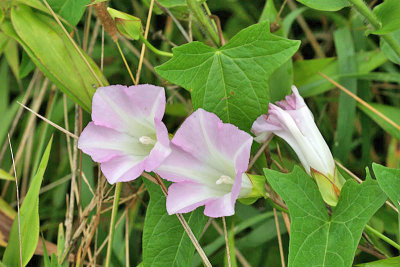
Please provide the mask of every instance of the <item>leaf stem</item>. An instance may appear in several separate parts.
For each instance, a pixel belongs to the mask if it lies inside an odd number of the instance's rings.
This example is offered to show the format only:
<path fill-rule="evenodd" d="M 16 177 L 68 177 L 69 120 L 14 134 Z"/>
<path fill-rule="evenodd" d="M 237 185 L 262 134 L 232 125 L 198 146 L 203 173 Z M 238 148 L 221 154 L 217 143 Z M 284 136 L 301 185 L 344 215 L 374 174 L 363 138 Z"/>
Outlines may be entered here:
<path fill-rule="evenodd" d="M 209 18 L 207 17 L 202 8 L 200 4 L 200 3 L 195 0 L 186 0 L 187 5 L 188 7 L 194 15 L 194 16 L 197 20 L 205 29 L 209 34 L 213 42 L 218 46 L 220 45 L 220 41 L 216 30 L 211 23 Z"/>
<path fill-rule="evenodd" d="M 349 0 L 353 5 L 355 9 L 367 19 L 376 30 L 381 28 L 381 22 L 379 21 L 371 10 L 366 4 L 363 0 Z M 392 35 L 388 34 L 380 36 L 393 50 L 400 58 L 400 46 L 393 37 Z"/>
<path fill-rule="evenodd" d="M 366 223 L 365 230 L 366 230 L 373 234 L 382 240 L 391 245 L 397 249 L 400 250 L 400 245 L 386 236 L 381 233 L 367 224 Z"/>
<path fill-rule="evenodd" d="M 157 54 L 162 56 L 171 57 L 173 56 L 173 54 L 169 52 L 162 51 L 156 48 L 145 38 L 144 37 L 142 33 L 140 33 L 139 36 L 140 40 L 152 51 Z"/>
<path fill-rule="evenodd" d="M 112 248 L 112 244 L 115 230 L 116 216 L 117 218 L 119 200 L 122 187 L 122 183 L 117 183 L 114 195 L 114 199 L 112 211 L 110 228 L 109 233 L 109 239 L 107 247 L 107 253 L 105 267 L 109 267 L 110 265 L 111 254 Z"/>

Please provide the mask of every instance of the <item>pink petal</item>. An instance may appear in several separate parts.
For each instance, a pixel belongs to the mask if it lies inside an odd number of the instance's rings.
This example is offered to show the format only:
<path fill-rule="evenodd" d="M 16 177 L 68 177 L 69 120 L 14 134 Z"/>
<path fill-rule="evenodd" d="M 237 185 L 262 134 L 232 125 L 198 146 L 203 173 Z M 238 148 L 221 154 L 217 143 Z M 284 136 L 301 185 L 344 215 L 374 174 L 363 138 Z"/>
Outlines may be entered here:
<path fill-rule="evenodd" d="M 168 157 L 171 152 L 170 143 L 168 135 L 168 131 L 164 123 L 155 119 L 154 121 L 155 125 L 157 138 L 157 142 L 146 159 L 145 162 L 145 169 L 148 173 L 154 170 Z"/>
<path fill-rule="evenodd" d="M 173 143 L 181 148 L 201 161 L 210 165 L 216 168 L 221 168 L 226 169 L 230 167 L 234 167 L 236 171 L 244 171 L 247 169 L 252 141 L 251 136 L 245 132 L 240 130 L 235 126 L 230 124 L 224 123 L 214 114 L 201 109 L 199 109 L 186 119 L 177 132 L 172 140 Z"/>
<path fill-rule="evenodd" d="M 232 203 L 232 199 L 231 194 L 226 194 L 224 196 L 206 203 L 204 213 L 207 216 L 216 218 L 219 217 L 226 216 L 230 216 L 234 214 L 234 203 Z"/>
<path fill-rule="evenodd" d="M 276 103 L 278 106 L 285 110 L 295 110 L 307 105 L 304 103 L 304 100 L 299 93 L 297 88 L 294 86 L 292 86 L 292 94 L 285 97 L 285 100 L 280 101 Z"/>
<path fill-rule="evenodd" d="M 169 214 L 182 213 L 186 213 L 192 211 L 198 207 L 203 205 L 212 200 L 222 196 L 219 192 L 201 184 L 202 183 L 186 182 L 180 182 L 178 183 L 173 183 L 168 189 L 168 193 L 166 205 Z"/>
<path fill-rule="evenodd" d="M 112 159 L 105 162 L 101 163 L 101 169 L 110 184 L 113 184 L 117 182 L 124 182 L 133 180 L 140 176 L 144 169 L 143 157 L 128 156 L 121 156 L 112 158 Z"/>
<path fill-rule="evenodd" d="M 78 142 L 78 148 L 82 150 L 85 153 L 91 156 L 94 161 L 99 162 L 103 162 L 111 159 L 117 156 L 128 154 L 133 150 L 135 150 L 139 153 L 142 149 L 142 145 L 138 144 L 137 139 L 133 138 L 128 135 L 114 130 L 109 128 L 95 125 L 92 121 L 87 126 L 82 132 Z M 146 152 L 143 152 L 144 157 Z"/>
<path fill-rule="evenodd" d="M 104 126 L 115 129 L 122 132 L 128 132 L 135 135 L 136 137 L 147 136 L 152 132 L 154 120 L 154 116 L 160 122 L 163 116 L 165 107 L 165 94 L 163 88 L 152 85 L 141 85 L 128 87 L 120 85 L 111 85 L 113 86 L 102 87 L 98 88 L 93 98 L 92 111 L 92 119 L 96 125 Z"/>
<path fill-rule="evenodd" d="M 177 182 L 182 182 L 187 181 L 200 183 L 209 185 L 214 188 L 216 181 L 221 174 L 219 171 L 206 164 L 205 164 L 185 151 L 178 147 L 172 143 L 171 148 L 172 152 L 163 162 L 160 166 L 155 169 L 155 172 L 159 174 L 163 178 L 170 181 Z"/>

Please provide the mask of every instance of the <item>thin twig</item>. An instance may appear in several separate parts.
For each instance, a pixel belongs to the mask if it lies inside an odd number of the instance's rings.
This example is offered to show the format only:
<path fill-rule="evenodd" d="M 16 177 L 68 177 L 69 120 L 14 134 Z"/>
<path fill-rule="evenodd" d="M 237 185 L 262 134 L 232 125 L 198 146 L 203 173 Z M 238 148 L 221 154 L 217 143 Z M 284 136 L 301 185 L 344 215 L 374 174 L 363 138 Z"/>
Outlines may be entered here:
<path fill-rule="evenodd" d="M 142 47 L 139 61 L 138 68 L 136 76 L 136 80 L 135 85 L 139 84 L 140 76 L 143 63 L 144 56 L 146 48 L 146 46 L 143 42 Z M 154 0 L 151 0 L 149 9 L 148 14 L 145 31 L 144 35 L 144 39 L 147 40 L 150 24 L 151 22 L 152 12 L 154 4 Z"/>
<path fill-rule="evenodd" d="M 216 26 L 219 38 L 222 46 L 226 44 L 224 37 L 223 38 L 223 33 L 221 23 L 219 17 L 215 15 L 209 15 L 209 17 L 213 19 L 216 23 Z"/>
<path fill-rule="evenodd" d="M 274 207 L 273 209 L 274 215 L 276 228 L 278 241 L 279 248 L 281 259 L 281 263 L 282 267 L 285 267 L 285 262 L 283 249 L 281 235 L 280 231 L 279 222 L 277 215 L 276 209 Z"/>
<path fill-rule="evenodd" d="M 178 218 L 188 236 L 199 254 L 202 259 L 204 264 L 208 267 L 212 266 L 207 256 L 202 248 L 199 243 L 197 239 L 193 233 L 190 227 L 185 219 L 182 215 L 182 214 L 177 213 L 176 215 Z M 161 188 L 165 196 L 169 195 L 168 194 L 167 188 L 165 186 L 160 177 L 156 173 L 156 180 L 159 185 Z M 141 174 L 146 178 L 150 177 L 155 178 L 150 175 L 146 173 Z"/>
<path fill-rule="evenodd" d="M 263 152 L 265 149 L 269 144 L 272 139 L 273 135 L 271 135 L 263 144 L 256 153 L 252 159 L 249 164 L 248 170 L 246 171 L 249 171 L 253 166 L 259 157 Z"/>
<path fill-rule="evenodd" d="M 14 172 L 16 187 L 17 208 L 18 222 L 19 243 L 20 261 L 20 265 L 21 267 L 23 266 L 22 257 L 22 241 L 21 234 L 20 215 L 20 210 L 19 205 L 20 207 L 19 196 L 18 182 L 17 177 L 15 164 L 14 157 L 12 147 L 9 132 L 8 135 L 8 139 L 11 155 L 13 164 Z"/>
<path fill-rule="evenodd" d="M 71 172 L 72 175 L 71 180 L 71 184 L 69 204 L 67 216 L 65 222 L 66 231 L 65 236 L 65 246 L 64 255 L 68 251 L 70 247 L 70 243 L 72 232 L 72 227 L 74 210 L 75 198 L 75 192 L 74 190 L 76 186 L 77 166 L 76 168 L 78 152 L 77 145 L 77 139 L 74 139 L 73 156 L 73 162 Z M 78 132 L 79 124 L 78 126 L 79 118 L 78 106 L 75 103 L 75 126 L 74 130 L 75 134 Z"/>
<path fill-rule="evenodd" d="M 230 249 L 229 245 L 227 229 L 226 224 L 225 218 L 223 215 L 222 219 L 224 232 L 225 241 L 226 245 L 226 250 L 228 262 L 228 266 L 230 267 L 232 266 L 231 262 Z"/>
<path fill-rule="evenodd" d="M 121 56 L 126 68 L 133 83 L 133 84 L 137 84 L 136 83 L 130 68 L 123 53 L 121 49 L 118 41 L 114 42 L 116 43 L 118 50 Z"/>
<path fill-rule="evenodd" d="M 400 125 L 397 124 L 382 113 L 374 108 L 369 104 L 347 89 L 323 73 L 319 72 L 319 76 L 320 75 L 334 85 L 356 100 L 358 102 L 376 114 L 388 123 L 390 124 L 398 130 L 400 130 Z"/>
<path fill-rule="evenodd" d="M 282 12 L 287 2 L 287 0 L 284 0 L 284 1 L 281 6 L 279 11 L 278 12 L 276 17 L 273 23 L 271 24 L 276 24 L 279 19 Z"/>
<path fill-rule="evenodd" d="M 76 135 L 70 132 L 58 125 L 54 123 L 48 119 L 41 115 L 36 112 L 23 104 L 17 101 L 17 103 L 35 115 L 44 121 L 57 129 L 61 131 L 67 135 L 75 139 L 76 139 L 80 138 Z"/>

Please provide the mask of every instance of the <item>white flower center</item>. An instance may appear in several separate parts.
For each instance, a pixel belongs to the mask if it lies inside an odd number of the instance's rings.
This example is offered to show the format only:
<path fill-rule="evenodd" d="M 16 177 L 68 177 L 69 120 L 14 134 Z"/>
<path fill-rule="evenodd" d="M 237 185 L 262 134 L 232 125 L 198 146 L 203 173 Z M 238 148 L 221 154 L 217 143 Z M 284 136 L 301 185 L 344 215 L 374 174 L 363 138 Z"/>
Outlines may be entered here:
<path fill-rule="evenodd" d="M 234 184 L 234 180 L 229 176 L 225 175 L 221 175 L 219 179 L 216 182 L 217 185 L 224 184 Z"/>
<path fill-rule="evenodd" d="M 156 140 L 155 140 L 148 136 L 142 136 L 139 138 L 139 142 L 144 145 L 154 145 L 156 144 Z"/>

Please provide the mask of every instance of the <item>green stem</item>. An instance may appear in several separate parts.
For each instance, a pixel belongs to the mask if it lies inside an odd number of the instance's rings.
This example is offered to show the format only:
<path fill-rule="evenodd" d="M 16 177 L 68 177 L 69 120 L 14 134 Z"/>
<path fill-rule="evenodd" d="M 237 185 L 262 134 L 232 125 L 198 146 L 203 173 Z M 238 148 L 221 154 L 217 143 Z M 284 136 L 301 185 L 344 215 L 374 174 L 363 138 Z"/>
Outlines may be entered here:
<path fill-rule="evenodd" d="M 169 52 L 162 51 L 156 48 L 145 38 L 144 37 L 142 33 L 140 33 L 139 36 L 139 38 L 146 46 L 148 48 L 155 53 L 159 55 L 169 57 L 173 57 L 173 54 Z"/>
<path fill-rule="evenodd" d="M 209 34 L 213 42 L 218 46 L 220 45 L 220 41 L 216 30 L 212 25 L 209 18 L 205 15 L 200 3 L 201 2 L 199 2 L 195 0 L 186 0 L 187 5 L 188 7 L 194 15 L 194 16 L 200 24 Z"/>
<path fill-rule="evenodd" d="M 363 0 L 349 0 L 354 6 L 354 8 L 366 18 L 376 30 L 381 28 L 381 23 L 376 17 L 369 7 L 366 4 Z M 385 34 L 387 35 L 382 35 L 381 37 L 393 50 L 400 58 L 400 46 L 396 41 L 390 34 Z"/>
<path fill-rule="evenodd" d="M 105 267 L 109 267 L 110 265 L 111 253 L 112 249 L 112 245 L 115 229 L 116 219 L 118 211 L 119 200 L 122 187 L 122 183 L 117 183 L 116 186 L 115 190 L 113 206 L 112 211 L 110 228 L 109 233 L 109 239 L 107 249 L 107 253 Z"/>
<path fill-rule="evenodd" d="M 376 236 L 387 243 L 391 245 L 397 249 L 400 250 L 400 245 L 386 236 L 376 230 L 370 226 L 368 225 L 366 225 L 365 228 L 365 230 L 369 230 L 368 231 Z"/>

